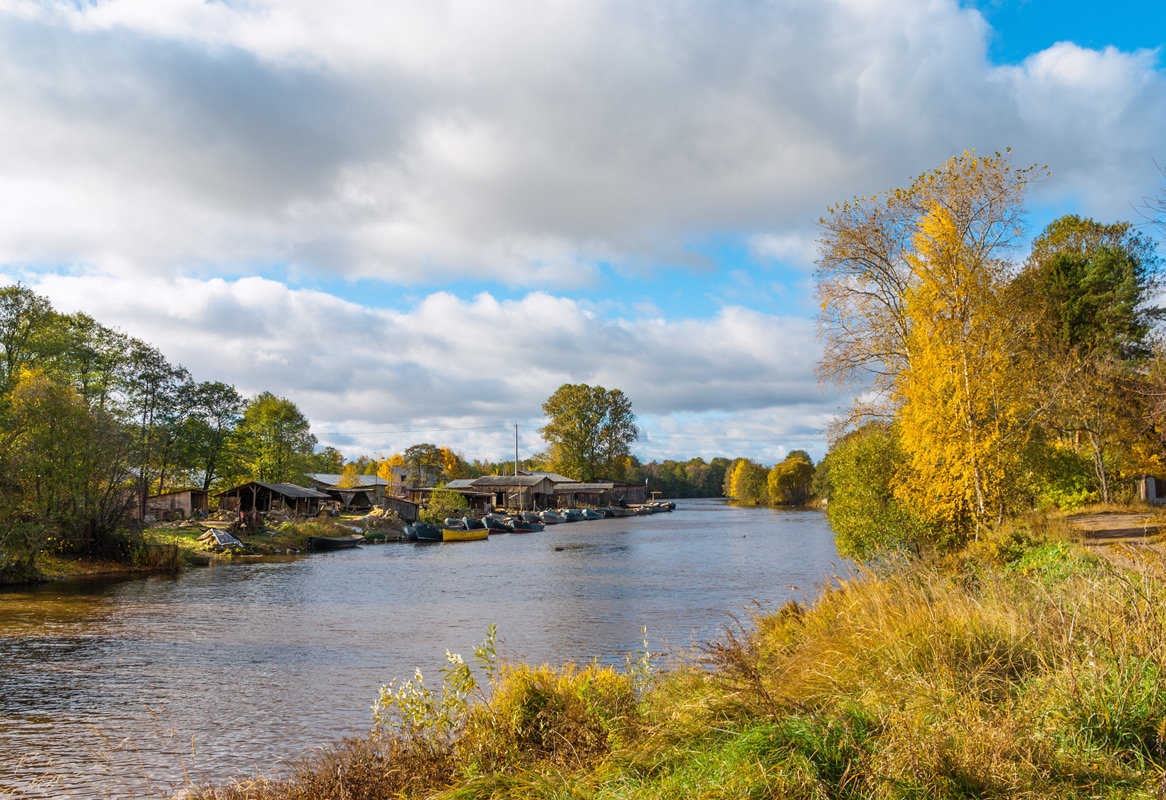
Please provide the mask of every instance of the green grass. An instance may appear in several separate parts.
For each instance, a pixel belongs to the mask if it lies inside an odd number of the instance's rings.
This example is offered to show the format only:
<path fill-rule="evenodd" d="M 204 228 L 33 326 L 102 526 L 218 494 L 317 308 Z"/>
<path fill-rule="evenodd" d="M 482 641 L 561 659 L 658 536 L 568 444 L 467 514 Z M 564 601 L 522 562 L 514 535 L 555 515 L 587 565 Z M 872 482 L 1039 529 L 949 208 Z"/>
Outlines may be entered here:
<path fill-rule="evenodd" d="M 1148 568 L 1119 569 L 1064 541 L 1028 544 L 1003 548 L 1007 561 L 957 559 L 943 566 L 917 562 L 835 583 L 809 609 L 795 604 L 755 618 L 707 646 L 699 659 L 673 665 L 637 694 L 634 674 L 591 666 L 558 668 L 503 665 L 492 698 L 466 708 L 448 736 L 426 737 L 422 728 L 381 730 L 368 738 L 303 763 L 297 777 L 258 785 L 197 790 L 191 797 L 221 800 L 404 797 L 638 800 L 689 798 L 1161 798 L 1166 789 L 1166 578 Z M 412 783 L 383 777 L 410 758 Z M 327 788 L 316 782 L 324 774 L 335 780 Z"/>

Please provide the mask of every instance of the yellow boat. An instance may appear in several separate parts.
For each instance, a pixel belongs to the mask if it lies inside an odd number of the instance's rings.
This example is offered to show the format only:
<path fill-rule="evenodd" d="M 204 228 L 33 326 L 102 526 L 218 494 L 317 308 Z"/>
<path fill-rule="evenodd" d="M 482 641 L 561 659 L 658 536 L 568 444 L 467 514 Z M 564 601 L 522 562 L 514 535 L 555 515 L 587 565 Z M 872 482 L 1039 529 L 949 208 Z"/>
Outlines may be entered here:
<path fill-rule="evenodd" d="M 485 528 L 465 530 L 463 529 L 443 528 L 442 538 L 443 542 L 452 542 L 482 540 L 487 539 L 489 531 Z"/>

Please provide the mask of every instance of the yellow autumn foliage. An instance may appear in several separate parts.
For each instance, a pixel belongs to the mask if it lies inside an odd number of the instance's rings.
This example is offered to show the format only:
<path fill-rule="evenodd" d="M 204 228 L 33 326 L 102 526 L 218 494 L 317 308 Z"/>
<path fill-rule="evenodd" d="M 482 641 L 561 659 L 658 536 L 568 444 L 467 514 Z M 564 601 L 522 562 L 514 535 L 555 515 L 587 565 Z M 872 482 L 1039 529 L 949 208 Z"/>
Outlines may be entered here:
<path fill-rule="evenodd" d="M 1000 516 L 1006 504 L 1004 486 L 1017 459 L 1020 436 L 1019 376 L 1011 357 L 1011 332 L 1002 298 L 1007 278 L 1006 264 L 975 248 L 948 208 L 938 202 L 918 224 L 912 252 L 908 258 L 914 276 L 904 296 L 904 313 L 908 323 L 909 364 L 899 375 L 896 385 L 902 441 L 913 477 L 898 488 L 899 495 L 935 526 L 947 534 L 960 534 Z"/>

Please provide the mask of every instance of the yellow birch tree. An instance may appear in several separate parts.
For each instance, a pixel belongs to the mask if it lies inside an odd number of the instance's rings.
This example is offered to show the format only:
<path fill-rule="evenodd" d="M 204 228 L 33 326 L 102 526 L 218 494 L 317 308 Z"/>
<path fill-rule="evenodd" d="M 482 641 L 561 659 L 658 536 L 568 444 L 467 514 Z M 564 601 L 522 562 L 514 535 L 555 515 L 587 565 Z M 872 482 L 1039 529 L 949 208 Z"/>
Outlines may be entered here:
<path fill-rule="evenodd" d="M 1021 403 L 1025 393 L 1019 389 L 1013 354 L 1015 338 L 1003 300 L 1009 272 L 1007 261 L 976 251 L 950 211 L 938 202 L 919 224 L 912 253 L 908 257 L 913 275 L 903 303 L 909 331 L 907 342 L 912 358 L 899 374 L 896 386 L 902 442 L 913 477 L 899 487 L 900 496 L 943 533 L 959 535 L 1000 516 L 1005 509 L 1005 487 L 1022 442 Z"/>

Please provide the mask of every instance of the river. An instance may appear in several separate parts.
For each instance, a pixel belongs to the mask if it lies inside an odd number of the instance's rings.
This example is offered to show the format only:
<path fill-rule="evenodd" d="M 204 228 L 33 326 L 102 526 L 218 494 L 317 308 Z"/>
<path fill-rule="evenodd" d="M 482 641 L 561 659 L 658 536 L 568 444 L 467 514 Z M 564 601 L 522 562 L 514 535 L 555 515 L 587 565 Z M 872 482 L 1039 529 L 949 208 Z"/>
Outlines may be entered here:
<path fill-rule="evenodd" d="M 379 686 L 419 668 L 436 684 L 444 650 L 468 654 L 495 622 L 503 655 L 532 662 L 620 662 L 638 647 L 643 626 L 652 651 L 675 652 L 715 637 L 731 613 L 754 601 L 773 605 L 812 594 L 840 563 L 822 513 L 733 507 L 718 501 L 681 501 L 675 513 L 552 526 L 542 533 L 493 536 L 487 541 L 442 545 L 392 544 L 300 557 L 191 569 L 177 576 L 60 583 L 0 592 L 0 798 L 166 797 L 189 780 L 202 783 L 274 770 L 279 760 L 368 728 Z"/>

